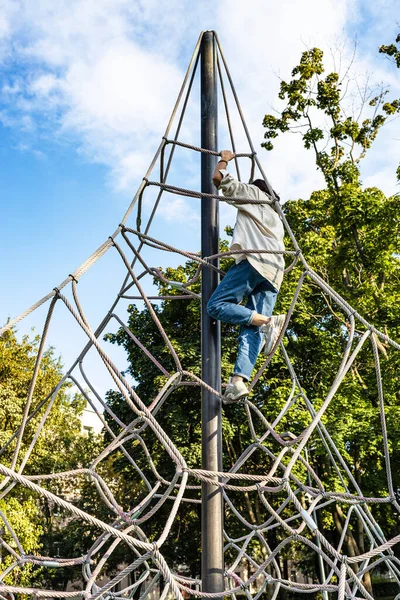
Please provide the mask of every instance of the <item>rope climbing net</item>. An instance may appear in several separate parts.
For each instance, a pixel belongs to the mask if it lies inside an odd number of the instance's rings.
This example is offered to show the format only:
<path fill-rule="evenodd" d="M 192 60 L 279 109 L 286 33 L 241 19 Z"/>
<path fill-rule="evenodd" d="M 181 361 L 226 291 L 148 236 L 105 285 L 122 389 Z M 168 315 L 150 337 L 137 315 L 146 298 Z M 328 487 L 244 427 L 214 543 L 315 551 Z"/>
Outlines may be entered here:
<path fill-rule="evenodd" d="M 365 575 L 383 565 L 400 588 L 400 562 L 393 551 L 400 535 L 387 540 L 370 507 L 386 504 L 396 513 L 400 509 L 392 477 L 380 359 L 381 344 L 398 352 L 400 345 L 366 321 L 308 265 L 268 182 L 253 146 L 219 41 L 217 64 L 232 149 L 237 152 L 224 82 L 228 81 L 251 152 L 235 155 L 236 176 L 241 179 L 239 159 L 249 161 L 252 180 L 257 169 L 268 185 L 273 205 L 280 215 L 293 249 L 284 251 L 287 261 L 286 273 L 301 270 L 283 330 L 272 354 L 266 359 L 250 383 L 250 391 L 256 391 L 275 354 L 280 354 L 291 384 L 278 415 L 268 416 L 249 396 L 238 403 L 252 442 L 234 458 L 230 471 L 215 472 L 189 467 L 173 438 L 160 425 L 157 416 L 168 409 L 168 401 L 181 387 L 203 388 L 225 400 L 192 371 L 187 370 L 167 334 L 153 301 L 199 300 L 199 294 L 191 290 L 204 269 L 215 269 L 214 259 L 235 255 L 232 251 L 201 258 L 198 253 L 184 251 L 148 235 L 158 208 L 166 193 L 197 198 L 212 196 L 223 202 L 225 198 L 169 185 L 167 180 L 176 147 L 198 153 L 211 152 L 178 140 L 199 61 L 200 36 L 164 137 L 133 200 L 116 231 L 71 275 L 33 306 L 0 330 L 0 335 L 44 304 L 49 304 L 21 425 L 0 451 L 12 450 L 11 464 L 0 463 L 0 500 L 20 485 L 102 532 L 83 556 L 72 558 L 48 557 L 26 554 L 15 529 L 1 510 L 0 547 L 14 560 L 0 575 L 0 598 L 8 600 L 18 594 L 52 598 L 84 597 L 89 599 L 128 597 L 153 598 L 157 589 L 162 600 L 168 597 L 221 597 L 219 593 L 207 593 L 201 590 L 201 581 L 171 570 L 163 554 L 163 547 L 184 504 L 199 504 L 200 483 L 205 481 L 221 491 L 225 507 L 241 534 L 235 535 L 228 529 L 224 532 L 226 560 L 224 596 L 235 598 L 238 594 L 255 600 L 265 593 L 275 600 L 284 588 L 299 594 L 322 594 L 323 598 L 374 598 L 365 585 Z M 378 497 L 364 496 L 352 469 L 334 441 L 324 417 L 358 356 L 368 348 L 376 369 L 376 400 L 379 408 L 387 493 Z M 304 287 L 312 284 L 344 314 L 347 335 L 339 366 L 325 397 L 317 406 L 309 398 L 283 340 Z M 72 471 L 33 475 L 23 474 L 60 391 L 71 381 L 97 414 L 111 440 L 92 463 Z M 33 399 L 55 307 L 62 305 L 88 338 L 80 354 L 49 395 L 34 405 Z M 116 252 L 126 271 L 125 279 L 107 314 L 96 329 L 91 326 L 79 299 L 77 285 L 81 277 L 109 251 Z M 154 398 L 141 398 L 100 343 L 100 337 L 114 321 L 157 368 L 164 382 Z M 83 567 L 81 590 L 63 591 L 9 585 L 3 580 L 15 570 L 34 564 L 45 569 Z M 174 370 L 164 367 L 162 357 L 154 355 L 132 332 L 116 312 L 119 301 L 129 298 L 142 301 L 164 342 L 164 349 L 174 363 Z M 117 451 L 123 454 L 129 465 L 132 478 L 142 483 L 143 495 L 121 507 L 115 497 L 110 483 L 97 472 L 103 461 Z M 85 476 L 115 519 L 108 523 L 47 488 L 46 482 L 59 482 Z M 131 413 L 132 419 L 126 424 L 114 413 L 85 372 L 85 358 L 94 348 Z M 149 266 L 143 255 L 146 247 L 159 252 L 170 252 L 198 264 L 194 277 L 185 283 L 170 282 L 160 269 Z M 319 581 L 296 582 L 283 573 L 281 556 L 293 548 L 314 553 L 319 566 Z M 333 505 L 339 505 L 345 516 L 338 543 L 334 546 L 318 525 Z M 136 558 L 105 583 L 102 578 L 111 555 L 124 544 Z M 323 447 L 332 472 L 342 487 L 327 484 L 313 466 L 312 451 L 317 442 Z M 344 545 L 355 518 L 361 523 L 367 545 L 359 555 L 345 556 Z M 149 437 L 156 441 L 174 471 L 173 477 L 166 480 L 153 460 Z M 173 294 L 154 297 L 147 294 L 141 281 L 148 275 L 175 289 Z M 309 416 L 301 432 L 282 431 L 282 423 L 289 422 L 299 405 Z M 244 497 L 259 508 L 259 519 L 249 520 L 238 508 L 237 498 Z M 142 232 L 143 206 L 146 192 L 153 187 L 157 192 L 152 209 Z M 270 469 L 257 475 L 246 467 L 255 456 L 263 456 Z M 40 423 L 31 435 L 29 423 L 39 415 Z M 136 210 L 136 227 L 128 227 L 128 219 Z M 150 180 L 150 175 L 158 164 L 159 180 Z M 144 472 L 138 454 L 146 459 L 149 471 Z M 155 538 L 149 525 L 156 521 L 159 527 Z M 169 135 L 180 109 L 175 135 Z M 73 301 L 68 298 L 64 288 L 71 290 Z M 165 506 L 171 507 L 165 520 Z M 250 202 L 245 197 L 234 202 Z"/>

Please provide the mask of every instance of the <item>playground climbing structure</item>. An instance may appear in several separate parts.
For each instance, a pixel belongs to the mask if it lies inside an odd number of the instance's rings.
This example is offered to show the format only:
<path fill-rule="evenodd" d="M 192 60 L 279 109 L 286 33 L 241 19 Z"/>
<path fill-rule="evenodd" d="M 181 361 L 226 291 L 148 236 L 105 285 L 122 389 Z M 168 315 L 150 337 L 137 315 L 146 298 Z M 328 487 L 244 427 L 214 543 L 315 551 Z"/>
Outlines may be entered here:
<path fill-rule="evenodd" d="M 19 593 L 38 598 L 64 598 L 81 596 L 88 599 L 130 597 L 150 598 L 157 587 L 162 600 L 170 596 L 182 600 L 182 594 L 209 598 L 241 594 L 255 600 L 265 593 L 275 600 L 284 588 L 300 594 L 322 593 L 324 598 L 373 598 L 364 581 L 365 574 L 383 566 L 400 586 L 400 562 L 393 551 L 400 538 L 386 539 L 383 529 L 374 518 L 374 507 L 386 503 L 395 514 L 400 508 L 392 479 L 391 458 L 385 418 L 385 401 L 379 349 L 383 342 L 392 352 L 400 351 L 400 345 L 370 323 L 355 310 L 310 267 L 271 188 L 271 202 L 282 218 L 291 249 L 285 251 L 287 278 L 301 270 L 284 327 L 273 354 L 266 359 L 250 383 L 250 390 L 256 391 L 276 352 L 282 355 L 291 388 L 278 414 L 269 415 L 249 396 L 238 404 L 252 440 L 227 471 L 218 472 L 189 467 L 171 436 L 159 425 L 159 416 L 180 387 L 205 388 L 223 402 L 223 395 L 185 367 L 154 308 L 154 302 L 199 302 L 199 294 L 190 289 L 207 269 L 216 269 L 213 260 L 235 252 L 200 257 L 196 249 L 182 250 L 153 236 L 151 228 L 158 210 L 167 195 L 195 198 L 213 197 L 224 203 L 224 197 L 170 185 L 168 178 L 176 149 L 199 154 L 219 154 L 181 140 L 182 125 L 196 77 L 202 33 L 197 44 L 165 134 L 133 200 L 117 228 L 86 261 L 39 302 L 0 329 L 0 336 L 42 305 L 48 306 L 36 363 L 20 427 L 1 450 L 12 449 L 10 464 L 0 463 L 0 498 L 5 498 L 15 487 L 20 485 L 102 532 L 86 554 L 78 557 L 48 557 L 26 554 L 15 530 L 1 511 L 2 531 L 12 538 L 12 545 L 0 537 L 3 552 L 13 556 L 13 562 L 0 576 L 0 596 L 3 600 Z M 381 426 L 380 437 L 386 472 L 386 494 L 373 497 L 365 496 L 343 454 L 337 447 L 324 418 L 358 355 L 367 348 L 374 360 L 376 377 L 376 401 L 379 406 Z M 228 528 L 224 533 L 224 550 L 228 556 L 223 574 L 224 594 L 204 591 L 199 580 L 175 572 L 163 556 L 163 546 L 184 503 L 198 504 L 202 481 L 221 491 L 224 504 L 243 532 L 236 538 Z M 332 376 L 329 391 L 316 407 L 310 399 L 294 366 L 285 337 L 303 289 L 311 284 L 319 289 L 345 318 L 347 334 L 338 371 Z M 73 383 L 98 415 L 111 441 L 93 462 L 73 471 L 25 475 L 31 454 L 60 391 L 69 382 Z M 35 403 L 33 399 L 47 338 L 56 308 L 78 324 L 86 336 L 86 343 L 50 395 Z M 108 353 L 102 337 L 111 323 L 117 323 L 157 368 L 164 382 L 153 398 L 140 397 Z M 251 180 L 258 174 L 268 182 L 255 151 L 217 36 L 217 63 L 221 93 L 237 176 L 241 179 L 241 165 L 245 163 Z M 90 324 L 79 297 L 78 282 L 107 253 L 115 253 L 124 266 L 126 276 L 109 310 L 99 324 Z M 82 566 L 82 588 L 77 591 L 30 588 L 5 584 L 7 575 L 30 564 L 49 569 Z M 175 366 L 170 370 L 131 332 L 118 311 L 119 303 L 127 298 L 142 302 L 152 319 Z M 85 475 L 115 518 L 108 523 L 48 489 L 47 482 L 77 479 Z M 143 484 L 141 497 L 127 498 L 124 507 L 116 501 L 109 483 L 97 471 L 104 458 L 118 451 L 124 454 L 134 479 Z M 101 358 L 103 370 L 113 379 L 114 387 L 123 397 L 132 417 L 124 423 L 96 390 L 96 383 L 85 373 L 85 356 L 94 349 Z M 319 581 L 295 582 L 283 574 L 280 556 L 293 548 L 314 553 L 319 566 Z M 146 247 L 163 256 L 169 253 L 199 265 L 194 278 L 184 283 L 170 282 L 160 269 L 151 266 L 143 257 Z M 318 526 L 334 504 L 338 504 L 346 517 L 339 540 L 335 547 Z M 332 471 L 342 487 L 330 489 L 313 467 L 313 449 L 317 443 L 324 448 Z M 123 544 L 137 557 L 105 583 L 102 577 L 112 553 Z M 346 556 L 343 544 L 355 518 L 361 522 L 366 542 L 365 552 L 355 556 Z M 168 481 L 156 467 L 146 441 L 150 436 L 157 442 L 174 473 Z M 228 91 L 232 97 L 247 140 L 246 153 L 237 148 L 228 103 Z M 236 497 L 245 494 L 260 506 L 261 520 L 251 523 L 237 508 Z M 300 432 L 283 431 L 282 423 L 300 407 L 308 413 L 308 421 Z M 149 276 L 169 285 L 172 293 L 154 298 L 142 283 Z M 269 470 L 258 473 L 245 469 L 256 454 L 268 458 Z M 146 193 L 156 190 L 151 210 L 145 211 Z M 37 414 L 41 417 L 35 433 L 30 434 L 29 424 Z M 152 537 L 150 524 L 159 518 L 157 537 Z M 144 474 L 138 455 L 146 459 L 150 468 Z M 249 567 L 245 578 L 240 575 L 239 568 L 244 561 Z M 168 506 L 168 518 L 160 520 L 161 509 Z M 21 453 L 22 441 L 30 435 L 25 453 Z M 121 589 L 121 583 L 134 573 L 129 584 Z"/>

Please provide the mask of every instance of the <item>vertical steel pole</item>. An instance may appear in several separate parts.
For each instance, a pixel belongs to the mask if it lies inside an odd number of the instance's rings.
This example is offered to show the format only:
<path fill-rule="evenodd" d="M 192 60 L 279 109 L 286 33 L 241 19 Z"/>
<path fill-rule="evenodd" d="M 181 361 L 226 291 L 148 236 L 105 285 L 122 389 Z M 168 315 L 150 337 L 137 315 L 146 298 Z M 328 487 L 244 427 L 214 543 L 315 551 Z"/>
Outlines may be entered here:
<path fill-rule="evenodd" d="M 222 592 L 224 588 L 223 565 L 223 510 L 221 489 L 212 485 L 202 482 L 202 592 Z M 213 31 L 208 31 L 203 34 L 201 50 L 201 148 L 217 151 L 217 140 L 217 86 L 216 45 Z M 211 319 L 207 313 L 207 303 L 212 293 L 219 283 L 219 274 L 212 270 L 204 269 L 202 273 L 201 300 L 201 325 L 202 379 L 219 392 L 221 384 L 220 348 L 220 322 Z M 202 388 L 202 467 L 207 470 L 218 471 L 222 470 L 221 402 L 219 398 Z M 219 233 L 219 222 L 218 199 L 201 198 L 201 244 L 202 256 L 208 256 L 218 253 Z M 216 162 L 216 156 L 201 153 L 201 191 L 207 193 L 216 193 L 211 178 Z M 218 266 L 219 260 L 213 263 Z"/>

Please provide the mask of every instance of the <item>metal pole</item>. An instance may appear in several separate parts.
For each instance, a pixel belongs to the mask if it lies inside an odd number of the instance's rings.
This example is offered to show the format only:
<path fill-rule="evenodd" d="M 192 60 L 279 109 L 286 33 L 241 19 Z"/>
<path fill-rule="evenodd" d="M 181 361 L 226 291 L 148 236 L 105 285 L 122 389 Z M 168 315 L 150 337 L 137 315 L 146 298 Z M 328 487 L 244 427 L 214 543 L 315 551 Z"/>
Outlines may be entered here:
<path fill-rule="evenodd" d="M 223 565 L 223 509 L 221 488 L 202 482 L 202 592 L 222 592 L 224 588 Z M 206 31 L 203 35 L 201 49 L 201 148 L 217 151 L 217 140 L 217 88 L 216 45 L 213 31 Z M 202 379 L 219 392 L 221 384 L 220 348 L 220 322 L 211 319 L 207 313 L 207 303 L 212 293 L 219 283 L 219 274 L 212 270 L 203 268 L 201 291 L 201 325 Z M 202 469 L 217 471 L 222 470 L 222 449 L 221 404 L 220 399 L 206 390 L 202 388 Z M 203 198 L 201 202 L 201 248 L 203 257 L 218 253 L 219 227 L 218 200 Z M 201 191 L 207 193 L 215 193 L 212 177 L 216 162 L 216 156 L 201 153 Z M 220 261 L 214 261 L 215 266 Z"/>

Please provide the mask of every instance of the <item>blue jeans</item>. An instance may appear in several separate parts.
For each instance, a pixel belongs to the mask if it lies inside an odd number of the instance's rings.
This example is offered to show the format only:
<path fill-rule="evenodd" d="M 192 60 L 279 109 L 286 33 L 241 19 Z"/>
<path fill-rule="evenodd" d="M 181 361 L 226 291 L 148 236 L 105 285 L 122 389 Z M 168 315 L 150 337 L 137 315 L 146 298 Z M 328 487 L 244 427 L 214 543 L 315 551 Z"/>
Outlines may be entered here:
<path fill-rule="evenodd" d="M 278 292 L 269 281 L 265 278 L 245 259 L 231 267 L 212 295 L 207 305 L 208 314 L 212 317 L 223 322 L 241 325 L 238 338 L 239 342 L 238 354 L 233 373 L 249 380 L 261 348 L 263 337 L 258 327 L 250 324 L 256 312 L 266 316 L 272 315 Z M 245 306 L 238 304 L 247 296 L 247 302 Z"/>

